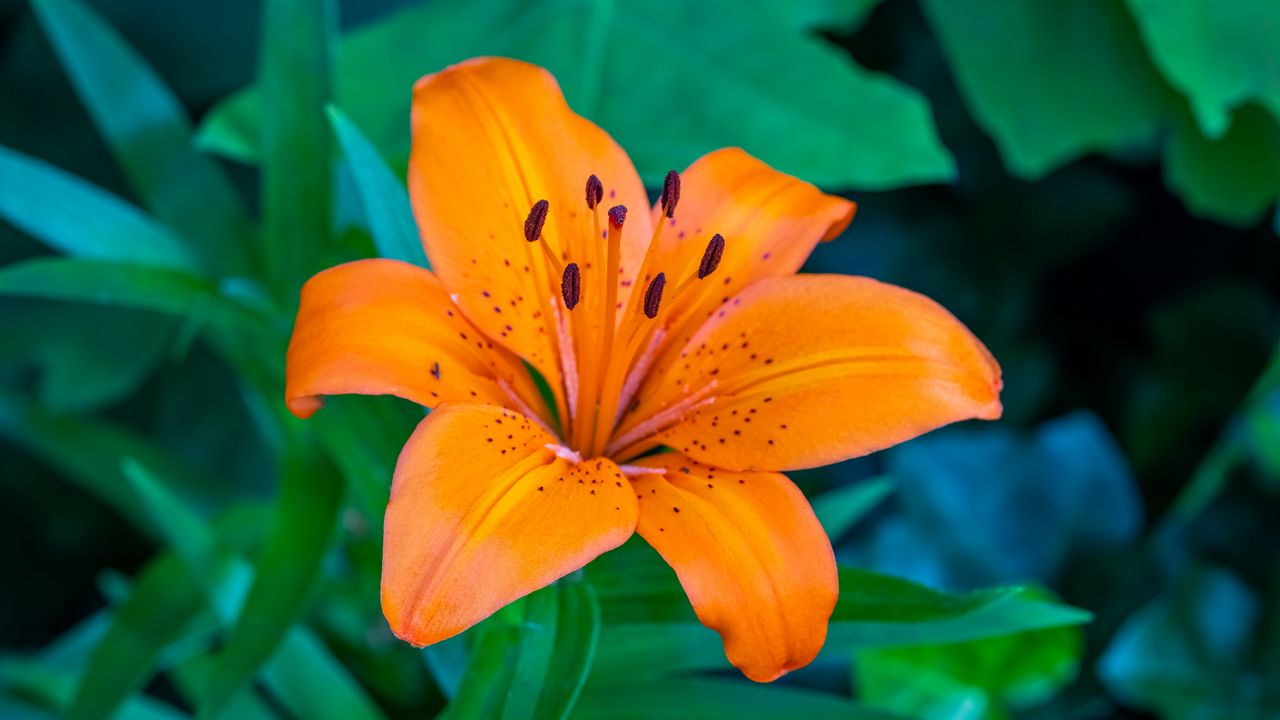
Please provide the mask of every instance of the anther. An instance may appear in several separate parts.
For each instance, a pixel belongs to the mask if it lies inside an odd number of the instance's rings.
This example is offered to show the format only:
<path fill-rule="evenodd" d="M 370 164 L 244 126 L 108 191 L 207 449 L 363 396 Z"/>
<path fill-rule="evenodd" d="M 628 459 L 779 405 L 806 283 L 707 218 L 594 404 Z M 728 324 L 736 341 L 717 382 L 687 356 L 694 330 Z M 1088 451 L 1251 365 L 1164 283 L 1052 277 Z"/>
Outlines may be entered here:
<path fill-rule="evenodd" d="M 541 235 L 549 210 L 549 202 L 543 199 L 536 202 L 531 209 L 525 222 L 524 229 L 525 237 L 528 242 L 536 242 Z"/>
<path fill-rule="evenodd" d="M 721 234 L 717 233 L 710 239 L 700 263 L 697 275 L 697 279 L 702 279 L 712 274 L 717 268 L 721 261 L 725 246 L 725 239 Z"/>
<path fill-rule="evenodd" d="M 665 273 L 659 272 L 650 283 L 645 293 L 643 310 L 645 315 L 651 319 L 656 318 L 658 313 L 666 280 Z"/>
<path fill-rule="evenodd" d="M 627 213 L 627 208 L 623 205 L 617 205 L 609 209 L 608 213 L 610 221 L 615 228 L 621 228 L 625 221 Z"/>
<path fill-rule="evenodd" d="M 602 183 L 596 175 L 593 174 L 587 179 L 585 191 L 587 208 L 591 209 L 595 209 L 602 199 L 604 190 Z"/>
<path fill-rule="evenodd" d="M 667 218 L 672 218 L 677 204 L 680 197 L 681 180 L 679 174 L 674 170 L 669 170 L 665 178 L 661 195 L 660 204 Z"/>
<path fill-rule="evenodd" d="M 565 267 L 562 279 L 562 294 L 565 305 L 569 310 L 573 310 L 580 301 L 581 293 L 581 278 L 579 266 L 575 263 L 570 263 Z"/>

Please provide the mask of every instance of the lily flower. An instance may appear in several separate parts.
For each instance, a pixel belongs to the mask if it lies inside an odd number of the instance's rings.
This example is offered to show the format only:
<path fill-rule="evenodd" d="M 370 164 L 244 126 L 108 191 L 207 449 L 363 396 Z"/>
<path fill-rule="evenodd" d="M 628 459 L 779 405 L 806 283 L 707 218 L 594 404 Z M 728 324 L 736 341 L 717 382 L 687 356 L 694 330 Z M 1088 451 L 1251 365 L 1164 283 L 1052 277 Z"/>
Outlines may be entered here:
<path fill-rule="evenodd" d="M 394 634 L 419 647 L 454 636 L 513 601 L 572 572 L 638 533 L 674 568 L 701 622 L 720 633 L 729 660 L 753 681 L 769 681 L 810 662 L 821 649 L 839 590 L 832 545 L 805 498 L 782 471 L 820 466 L 871 453 L 957 420 L 999 417 L 1000 369 L 986 348 L 943 307 L 914 292 L 863 277 L 795 274 L 819 241 L 834 239 L 851 222 L 856 205 L 766 166 L 738 148 L 713 151 L 667 179 L 653 207 L 629 158 L 605 131 L 571 111 L 549 72 L 509 59 L 481 58 L 423 77 L 414 88 L 408 186 L 420 234 L 434 271 L 388 259 L 359 260 L 322 271 L 306 283 L 287 357 L 286 405 L 300 418 L 311 416 L 331 393 L 393 394 L 432 409 L 407 441 L 396 465 L 385 521 L 381 606 Z M 549 385 L 546 402 L 529 367 Z"/>

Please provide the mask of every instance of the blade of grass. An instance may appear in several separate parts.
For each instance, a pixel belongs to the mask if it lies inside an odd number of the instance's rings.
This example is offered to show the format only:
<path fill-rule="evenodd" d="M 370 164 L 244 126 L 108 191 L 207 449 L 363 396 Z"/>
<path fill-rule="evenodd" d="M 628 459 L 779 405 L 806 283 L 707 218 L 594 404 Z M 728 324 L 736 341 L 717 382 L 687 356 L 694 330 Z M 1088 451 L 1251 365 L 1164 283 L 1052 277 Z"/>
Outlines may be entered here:
<path fill-rule="evenodd" d="M 286 444 L 280 492 L 273 529 L 256 567 L 253 586 L 242 610 L 227 636 L 224 648 L 219 655 L 200 708 L 201 717 L 215 717 L 222 708 L 274 653 L 302 611 L 334 532 L 344 489 L 342 477 L 329 466 L 318 461 L 319 453 L 307 442 L 295 436 Z"/>
<path fill-rule="evenodd" d="M 345 156 L 355 180 L 355 185 L 366 214 L 372 236 L 380 256 L 429 267 L 427 259 L 414 222 L 405 186 L 401 183 L 363 132 L 336 106 L 328 105 L 326 111 L 331 125 Z"/>
<path fill-rule="evenodd" d="M 169 229 L 122 200 L 76 177 L 42 161 L 0 146 L 0 217 L 53 248 L 66 254 L 84 258 L 126 261 L 149 265 L 199 271 L 199 264 L 182 239 Z"/>
<path fill-rule="evenodd" d="M 331 168 L 328 129 L 323 110 L 330 97 L 336 19 L 332 0 L 266 0 L 263 17 L 260 80 L 264 98 L 262 198 L 263 206 L 265 267 L 273 289 L 280 298 L 294 299 L 305 275 L 322 266 L 330 245 Z"/>
<path fill-rule="evenodd" d="M 215 160 L 196 151 L 190 122 L 183 107 L 152 69 L 98 14 L 78 0 L 32 0 L 35 13 L 86 109 L 142 203 L 160 218 L 192 240 L 206 267 L 221 274 L 244 273 L 248 268 L 249 221 L 240 198 Z"/>

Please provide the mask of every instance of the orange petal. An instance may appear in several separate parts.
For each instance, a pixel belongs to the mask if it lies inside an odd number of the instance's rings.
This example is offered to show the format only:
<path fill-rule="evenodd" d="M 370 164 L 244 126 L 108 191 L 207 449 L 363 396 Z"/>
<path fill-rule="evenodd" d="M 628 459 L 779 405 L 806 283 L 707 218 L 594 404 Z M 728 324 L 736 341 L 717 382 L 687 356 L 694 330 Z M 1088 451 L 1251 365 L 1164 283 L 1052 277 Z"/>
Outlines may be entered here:
<path fill-rule="evenodd" d="M 666 475 L 643 475 L 632 481 L 640 500 L 638 531 L 675 570 L 701 622 L 720 633 L 729 660 L 752 680 L 765 683 L 809 663 L 821 649 L 838 593 L 837 569 L 830 542 L 801 491 L 783 475 L 775 473 L 736 473 L 704 465 L 677 454 L 664 454 L 641 460 L 640 465 L 666 468 Z"/>
<path fill-rule="evenodd" d="M 510 602 L 556 580 L 627 540 L 634 531 L 638 510 L 634 492 L 614 463 L 601 457 L 574 464 L 544 447 L 556 439 L 519 413 L 481 406 L 444 405 L 423 420 L 402 451 L 395 473 L 385 521 L 382 590 L 383 611 L 396 635 L 417 646 L 433 643 L 459 633 Z"/>
<path fill-rule="evenodd" d="M 640 407 L 631 417 L 632 433 L 639 422 L 700 393 L 706 398 L 659 438 L 661 442 L 704 462 L 732 469 L 793 469 L 824 465 L 879 450 L 949 423 L 970 418 L 994 419 L 1000 416 L 1000 369 L 984 346 L 950 313 L 923 295 L 867 278 L 832 275 L 798 275 L 760 280 L 718 311 L 665 366 L 657 366 L 640 392 Z"/>
<path fill-rule="evenodd" d="M 408 180 L 413 207 L 430 261 L 467 315 L 495 339 L 532 363 L 558 392 L 561 388 L 561 373 L 557 364 L 556 329 L 548 300 L 559 296 L 561 275 L 550 267 L 539 244 L 526 242 L 523 225 L 532 206 L 543 198 L 551 204 L 543 235 L 558 255 L 583 267 L 585 289 L 593 287 L 591 273 L 604 267 L 601 242 L 585 203 L 585 184 L 592 173 L 605 184 L 602 214 L 612 205 L 625 204 L 632 210 L 623 231 L 622 267 L 632 272 L 651 234 L 647 195 L 627 155 L 603 130 L 569 110 L 553 76 L 539 67 L 510 59 L 482 58 L 455 65 L 419 81 L 413 94 L 413 144 Z"/>
<path fill-rule="evenodd" d="M 396 260 L 374 259 L 346 263 L 319 273 L 306 283 L 287 355 L 285 400 L 292 413 L 306 419 L 323 405 L 324 394 L 393 394 L 432 408 L 447 400 L 533 408 L 547 415 L 527 371 L 516 356 L 495 345 L 462 316 L 432 272 Z M 498 383 L 512 387 L 518 401 Z"/>
<path fill-rule="evenodd" d="M 689 286 L 667 311 L 674 329 L 670 337 L 685 337 L 728 298 L 759 278 L 793 274 L 801 267 L 819 241 L 835 238 L 851 223 L 857 204 L 843 198 L 823 193 L 813 185 L 777 171 L 738 148 L 724 148 L 700 157 L 681 176 L 682 193 L 677 209 L 662 232 L 653 267 L 679 279 L 694 273 L 710 238 L 718 232 L 727 240 L 722 260 L 714 274 Z M 660 219 L 661 208 L 654 207 L 655 217 Z"/>

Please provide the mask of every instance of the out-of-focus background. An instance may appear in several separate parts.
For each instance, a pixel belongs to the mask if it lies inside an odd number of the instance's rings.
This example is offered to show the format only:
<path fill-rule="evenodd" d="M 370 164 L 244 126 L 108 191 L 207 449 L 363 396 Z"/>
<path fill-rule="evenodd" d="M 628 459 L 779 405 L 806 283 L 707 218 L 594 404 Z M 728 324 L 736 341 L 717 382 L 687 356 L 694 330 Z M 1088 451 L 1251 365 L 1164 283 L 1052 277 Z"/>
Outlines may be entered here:
<path fill-rule="evenodd" d="M 0 0 L 0 717 L 245 718 L 572 717 L 1248 719 L 1280 717 L 1280 100 L 1280 4 L 1272 0 L 540 0 L 341 1 Z M 378 609 L 381 513 L 398 449 L 422 413 L 394 398 L 339 398 L 305 425 L 286 418 L 281 401 L 283 360 L 298 285 L 310 272 L 346 259 L 396 253 L 395 228 L 403 226 L 409 92 L 416 77 L 480 53 L 528 58 L 556 73 L 572 107 L 615 134 L 651 185 L 707 150 L 737 144 L 779 168 L 856 199 L 861 210 L 846 235 L 818 249 L 809 270 L 872 275 L 934 296 L 984 339 L 1005 368 L 1005 418 L 945 429 L 875 456 L 796 475 L 836 544 L 843 592 L 826 649 L 815 664 L 767 687 L 750 684 L 728 668 L 716 635 L 697 624 L 670 572 L 643 543 L 632 543 L 443 645 L 418 651 L 392 638 Z"/>

